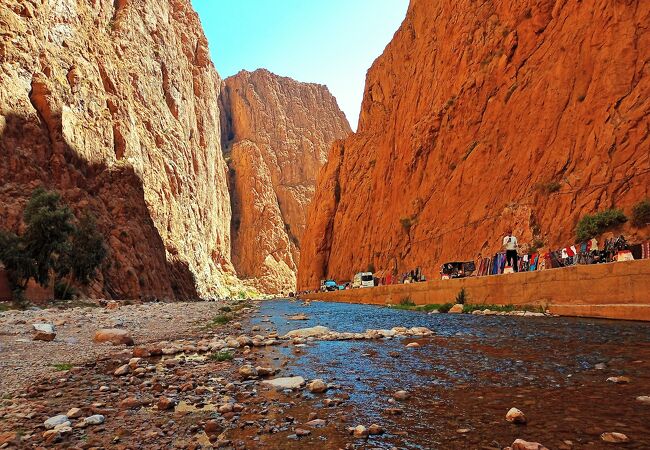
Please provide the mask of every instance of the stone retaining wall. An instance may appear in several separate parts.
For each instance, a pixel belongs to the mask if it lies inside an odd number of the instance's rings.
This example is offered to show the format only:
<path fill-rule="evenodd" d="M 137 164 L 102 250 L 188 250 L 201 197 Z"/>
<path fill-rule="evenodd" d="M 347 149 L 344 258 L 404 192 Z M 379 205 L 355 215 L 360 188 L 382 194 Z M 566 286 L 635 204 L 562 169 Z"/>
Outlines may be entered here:
<path fill-rule="evenodd" d="M 338 302 L 373 304 L 398 304 L 404 299 L 408 298 L 417 305 L 453 303 L 460 290 L 464 287 L 468 304 L 522 305 L 541 306 L 561 315 L 650 321 L 650 259 L 595 265 L 581 265 L 564 268 L 522 273 L 448 280 L 437 280 L 421 283 L 394 285 L 305 295 L 301 298 Z"/>

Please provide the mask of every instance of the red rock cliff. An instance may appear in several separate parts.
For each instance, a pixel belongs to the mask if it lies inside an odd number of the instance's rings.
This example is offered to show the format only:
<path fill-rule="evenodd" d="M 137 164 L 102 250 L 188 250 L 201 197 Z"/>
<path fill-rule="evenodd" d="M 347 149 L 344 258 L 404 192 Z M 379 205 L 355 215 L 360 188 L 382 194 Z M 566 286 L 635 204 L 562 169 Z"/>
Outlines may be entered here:
<path fill-rule="evenodd" d="M 227 292 L 227 285 L 234 283 L 230 254 L 230 208 L 226 167 L 221 151 L 218 99 L 221 81 L 209 58 L 207 43 L 189 0 L 60 0 L 45 2 L 38 0 L 5 0 L 0 8 L 0 227 L 18 229 L 22 207 L 36 185 L 59 190 L 74 209 L 88 208 L 97 215 L 110 247 L 110 263 L 92 294 L 126 298 L 145 296 L 176 298 Z"/>
<path fill-rule="evenodd" d="M 650 3 L 645 1 L 539 0 L 477 2 L 469 0 L 412 0 L 402 26 L 368 73 L 358 132 L 332 148 L 328 162 L 320 173 L 303 242 L 298 279 L 299 289 L 317 287 L 320 278 L 349 279 L 353 273 L 372 265 L 379 271 L 397 269 L 400 273 L 421 265 L 428 276 L 436 275 L 443 260 L 466 259 L 497 250 L 506 227 L 512 225 L 522 244 L 539 238 L 551 246 L 573 242 L 573 230 L 580 215 L 616 205 L 629 211 L 629 206 L 649 195 L 650 32 Z"/>
<path fill-rule="evenodd" d="M 298 82 L 289 78 L 277 76 L 265 70 L 242 72 L 225 80 L 221 99 L 223 136 L 225 151 L 230 159 L 232 209 L 233 213 L 232 234 L 232 259 L 239 277 L 249 282 L 264 292 L 295 291 L 297 266 L 300 252 L 300 242 L 306 226 L 306 211 L 314 191 L 317 172 L 325 162 L 328 150 L 333 141 L 350 134 L 350 126 L 326 86 Z"/>

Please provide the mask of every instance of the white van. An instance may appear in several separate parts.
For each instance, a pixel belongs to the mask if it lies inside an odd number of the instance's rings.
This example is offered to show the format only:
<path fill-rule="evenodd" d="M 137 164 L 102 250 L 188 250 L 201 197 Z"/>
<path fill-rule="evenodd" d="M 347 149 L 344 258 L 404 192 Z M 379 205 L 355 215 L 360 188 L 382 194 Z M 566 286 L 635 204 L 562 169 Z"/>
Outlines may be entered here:
<path fill-rule="evenodd" d="M 355 274 L 352 285 L 353 288 L 363 288 L 374 287 L 374 278 L 372 272 L 360 272 Z"/>

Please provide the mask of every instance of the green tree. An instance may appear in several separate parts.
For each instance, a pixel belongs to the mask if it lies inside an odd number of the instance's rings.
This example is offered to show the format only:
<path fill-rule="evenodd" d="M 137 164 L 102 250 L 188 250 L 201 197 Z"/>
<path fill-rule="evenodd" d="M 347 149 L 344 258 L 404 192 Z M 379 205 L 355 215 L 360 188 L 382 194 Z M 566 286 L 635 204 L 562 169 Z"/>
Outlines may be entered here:
<path fill-rule="evenodd" d="M 23 213 L 23 218 L 26 225 L 25 233 L 21 237 L 24 248 L 24 256 L 33 260 L 35 270 L 31 275 L 40 285 L 48 285 L 50 274 L 58 269 L 60 259 L 68 250 L 68 239 L 75 229 L 72 221 L 74 217 L 69 208 L 62 204 L 60 194 L 54 191 L 47 191 L 42 188 L 36 188 Z"/>
<path fill-rule="evenodd" d="M 51 275 L 58 281 L 68 276 L 62 295 L 67 297 L 68 289 L 73 280 L 83 285 L 88 285 L 95 278 L 97 270 L 107 256 L 107 251 L 102 234 L 98 231 L 94 217 L 86 213 L 77 221 L 68 206 L 63 203 L 59 193 L 38 188 L 33 193 L 24 210 L 23 217 L 26 227 L 24 233 L 20 236 L 10 232 L 0 230 L 0 260 L 7 271 L 14 290 L 14 296 L 20 300 L 29 280 L 33 278 L 38 283 L 44 286 L 48 285 Z"/>
<path fill-rule="evenodd" d="M 78 222 L 65 246 L 65 252 L 57 269 L 58 278 L 69 277 L 66 287 L 71 284 L 73 280 L 85 286 L 86 286 L 95 278 L 97 270 L 101 265 L 107 256 L 107 249 L 104 243 L 104 236 L 97 230 L 96 220 L 93 216 L 86 212 Z"/>

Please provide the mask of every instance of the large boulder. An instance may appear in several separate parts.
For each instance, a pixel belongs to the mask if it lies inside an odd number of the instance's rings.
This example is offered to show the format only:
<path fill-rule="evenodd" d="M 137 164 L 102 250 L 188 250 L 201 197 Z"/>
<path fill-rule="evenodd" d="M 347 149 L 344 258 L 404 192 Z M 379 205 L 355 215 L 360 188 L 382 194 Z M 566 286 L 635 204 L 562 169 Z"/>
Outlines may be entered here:
<path fill-rule="evenodd" d="M 289 332 L 284 336 L 287 338 L 294 338 L 298 337 L 301 338 L 314 337 L 318 337 L 323 336 L 331 332 L 329 328 L 322 326 L 314 326 L 316 327 L 305 328 L 293 330 Z"/>
<path fill-rule="evenodd" d="M 131 346 L 135 344 L 130 334 L 127 330 L 111 328 L 112 329 L 102 329 L 97 331 L 94 336 L 93 341 L 98 343 L 109 342 L 115 345 L 127 345 Z"/>
<path fill-rule="evenodd" d="M 462 304 L 454 304 L 448 312 L 451 314 L 458 314 L 463 312 L 463 308 L 464 308 Z"/>

